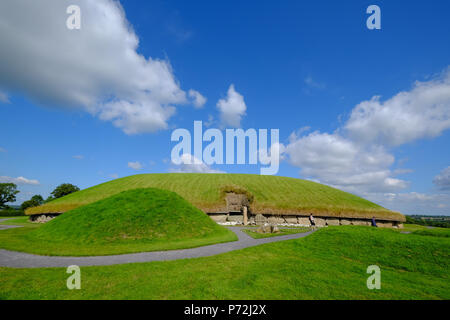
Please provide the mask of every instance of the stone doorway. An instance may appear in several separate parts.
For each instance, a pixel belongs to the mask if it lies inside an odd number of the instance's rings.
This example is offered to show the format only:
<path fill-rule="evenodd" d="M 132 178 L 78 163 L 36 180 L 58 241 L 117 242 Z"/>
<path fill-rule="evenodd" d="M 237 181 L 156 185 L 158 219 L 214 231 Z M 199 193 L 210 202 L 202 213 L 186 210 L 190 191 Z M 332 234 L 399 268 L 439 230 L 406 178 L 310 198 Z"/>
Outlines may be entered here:
<path fill-rule="evenodd" d="M 231 192 L 230 193 L 226 193 L 226 197 L 225 198 L 226 202 L 227 210 L 230 215 L 232 214 L 241 213 L 243 216 L 243 224 L 246 225 L 248 224 L 248 212 L 249 200 L 245 194 L 239 194 Z"/>

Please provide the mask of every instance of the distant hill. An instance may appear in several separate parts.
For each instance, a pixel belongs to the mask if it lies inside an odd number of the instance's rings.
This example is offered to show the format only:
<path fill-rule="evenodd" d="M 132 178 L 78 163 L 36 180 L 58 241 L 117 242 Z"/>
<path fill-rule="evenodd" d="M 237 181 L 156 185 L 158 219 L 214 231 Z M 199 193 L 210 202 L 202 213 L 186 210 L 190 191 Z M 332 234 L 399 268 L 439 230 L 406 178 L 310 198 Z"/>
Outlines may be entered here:
<path fill-rule="evenodd" d="M 406 222 L 410 224 L 415 224 L 427 226 L 438 227 L 446 228 L 450 228 L 450 216 L 440 216 L 420 215 L 410 215 L 406 216 Z"/>

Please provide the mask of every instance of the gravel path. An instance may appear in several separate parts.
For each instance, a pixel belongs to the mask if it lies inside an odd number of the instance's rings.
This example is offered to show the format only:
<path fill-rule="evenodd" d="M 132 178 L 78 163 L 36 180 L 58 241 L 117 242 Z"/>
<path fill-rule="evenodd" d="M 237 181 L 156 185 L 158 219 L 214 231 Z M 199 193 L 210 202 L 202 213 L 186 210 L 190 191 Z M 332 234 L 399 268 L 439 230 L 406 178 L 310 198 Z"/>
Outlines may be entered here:
<path fill-rule="evenodd" d="M 0 225 L 0 231 L 3 230 L 11 229 L 15 228 L 19 228 L 22 226 L 6 225 Z M 10 220 L 13 220 L 10 218 L 6 218 L 4 219 L 0 219 L 0 223 Z"/>
<path fill-rule="evenodd" d="M 212 256 L 232 251 L 268 243 L 290 240 L 302 238 L 310 235 L 314 231 L 262 239 L 254 239 L 242 232 L 240 227 L 229 227 L 238 237 L 239 241 L 211 245 L 196 248 L 177 250 L 165 251 L 147 252 L 108 256 L 76 257 L 43 256 L 0 249 L 0 267 L 21 268 L 38 268 L 67 267 L 71 265 L 84 266 L 98 266 L 148 262 L 157 261 L 164 261 L 204 257 Z"/>

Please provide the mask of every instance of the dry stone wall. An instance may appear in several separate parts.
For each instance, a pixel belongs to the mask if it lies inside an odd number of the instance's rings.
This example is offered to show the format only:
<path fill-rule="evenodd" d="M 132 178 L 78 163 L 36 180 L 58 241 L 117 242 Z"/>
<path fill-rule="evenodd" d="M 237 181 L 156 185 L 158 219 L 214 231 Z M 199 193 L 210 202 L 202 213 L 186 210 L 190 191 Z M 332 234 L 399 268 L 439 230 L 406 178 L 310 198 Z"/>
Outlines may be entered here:
<path fill-rule="evenodd" d="M 268 224 L 284 226 L 299 226 L 310 227 L 309 216 L 293 216 L 295 215 L 288 216 L 259 214 L 255 215 L 249 214 L 248 223 L 250 225 L 261 225 Z M 320 227 L 331 226 L 351 225 L 360 226 L 371 226 L 371 219 L 340 218 L 334 217 L 315 217 L 316 226 Z M 236 225 L 243 224 L 243 215 L 232 215 L 225 213 L 208 214 L 213 220 L 220 224 L 232 224 Z M 403 228 L 403 224 L 399 222 L 389 221 L 377 220 L 378 227 L 395 228 Z"/>
<path fill-rule="evenodd" d="M 57 215 L 51 214 L 43 214 L 41 215 L 36 215 L 30 216 L 29 220 L 33 223 L 46 223 L 57 217 Z"/>

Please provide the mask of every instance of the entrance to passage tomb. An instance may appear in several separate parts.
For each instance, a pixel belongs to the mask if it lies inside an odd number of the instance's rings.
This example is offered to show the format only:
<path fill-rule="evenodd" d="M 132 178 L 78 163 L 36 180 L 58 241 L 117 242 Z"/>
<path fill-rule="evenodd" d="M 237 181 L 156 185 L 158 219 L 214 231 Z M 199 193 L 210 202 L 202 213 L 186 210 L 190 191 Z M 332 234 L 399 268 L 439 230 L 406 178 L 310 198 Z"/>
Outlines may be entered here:
<path fill-rule="evenodd" d="M 243 224 L 246 225 L 248 224 L 248 207 L 250 203 L 250 202 L 246 194 L 239 194 L 232 192 L 228 192 L 230 193 L 226 193 L 225 199 L 226 203 L 227 211 L 230 216 L 237 215 L 242 216 L 243 220 Z"/>

